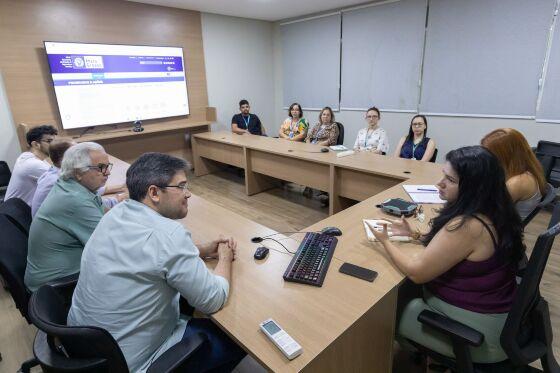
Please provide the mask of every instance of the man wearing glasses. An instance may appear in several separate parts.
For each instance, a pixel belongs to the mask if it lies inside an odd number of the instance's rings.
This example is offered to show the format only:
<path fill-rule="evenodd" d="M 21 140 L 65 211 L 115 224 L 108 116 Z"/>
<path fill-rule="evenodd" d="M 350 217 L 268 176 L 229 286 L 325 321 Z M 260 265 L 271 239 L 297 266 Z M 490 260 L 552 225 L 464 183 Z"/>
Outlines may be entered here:
<path fill-rule="evenodd" d="M 105 185 L 112 166 L 106 153 L 101 145 L 91 142 L 85 142 L 73 146 L 66 150 L 62 161 L 60 177 L 38 210 L 32 222 L 29 233 L 27 265 L 25 275 L 25 283 L 31 291 L 35 291 L 42 285 L 52 280 L 79 272 L 82 252 L 85 245 L 104 213 L 101 197 L 95 193 L 101 187 Z"/>
<path fill-rule="evenodd" d="M 190 193 L 187 188 L 186 161 L 160 153 L 146 153 L 137 159 L 127 171 L 126 183 L 131 198 L 111 209 L 99 223 L 83 251 L 80 278 L 74 292 L 67 325 L 85 325 L 102 327 L 114 337 L 121 349 L 131 372 L 145 371 L 156 358 L 173 346 L 194 333 L 203 332 L 210 340 L 188 360 L 192 372 L 231 371 L 246 354 L 208 318 L 191 318 L 180 314 L 179 300 L 181 296 L 200 312 L 208 314 L 218 311 L 226 302 L 230 291 L 231 269 L 237 245 L 234 240 L 220 237 L 208 243 L 195 245 L 189 233 L 178 220 L 187 216 Z M 215 270 L 209 271 L 202 259 L 217 259 Z"/>
<path fill-rule="evenodd" d="M 29 130 L 26 135 L 26 140 L 29 146 L 29 150 L 23 153 L 17 158 L 8 187 L 6 191 L 5 200 L 12 198 L 20 198 L 30 206 L 37 186 L 37 179 L 50 168 L 50 164 L 44 160 L 48 157 L 49 145 L 55 138 L 58 133 L 54 127 L 49 125 L 42 125 Z"/>

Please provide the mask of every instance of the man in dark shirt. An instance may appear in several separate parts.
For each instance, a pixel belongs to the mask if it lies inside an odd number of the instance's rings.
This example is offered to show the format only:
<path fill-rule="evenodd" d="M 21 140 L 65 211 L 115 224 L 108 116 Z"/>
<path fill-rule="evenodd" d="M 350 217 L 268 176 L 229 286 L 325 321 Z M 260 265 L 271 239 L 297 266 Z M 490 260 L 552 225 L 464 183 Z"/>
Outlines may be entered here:
<path fill-rule="evenodd" d="M 249 101 L 242 99 L 239 104 L 240 113 L 233 116 L 231 126 L 232 132 L 240 135 L 247 134 L 251 134 L 255 135 L 266 136 L 265 129 L 257 115 L 249 113 L 250 109 Z"/>

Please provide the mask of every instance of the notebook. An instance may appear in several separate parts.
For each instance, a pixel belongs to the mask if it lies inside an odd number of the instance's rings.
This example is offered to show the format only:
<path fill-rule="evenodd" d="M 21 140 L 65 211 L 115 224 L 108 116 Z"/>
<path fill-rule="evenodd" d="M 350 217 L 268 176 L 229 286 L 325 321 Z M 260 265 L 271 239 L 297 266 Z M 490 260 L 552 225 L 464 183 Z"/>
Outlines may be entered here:
<path fill-rule="evenodd" d="M 382 224 L 386 223 L 388 225 L 389 239 L 392 241 L 402 241 L 406 242 L 411 240 L 411 238 L 407 236 L 392 236 L 390 225 L 393 224 L 389 221 L 378 219 L 363 219 L 363 222 L 366 233 L 367 239 L 372 242 L 377 241 L 370 228 L 366 222 L 368 222 L 374 226 L 379 232 L 383 230 Z"/>
<path fill-rule="evenodd" d="M 439 197 L 439 193 L 435 185 L 403 185 L 404 189 L 415 203 L 432 204 L 442 204 L 446 202 Z"/>

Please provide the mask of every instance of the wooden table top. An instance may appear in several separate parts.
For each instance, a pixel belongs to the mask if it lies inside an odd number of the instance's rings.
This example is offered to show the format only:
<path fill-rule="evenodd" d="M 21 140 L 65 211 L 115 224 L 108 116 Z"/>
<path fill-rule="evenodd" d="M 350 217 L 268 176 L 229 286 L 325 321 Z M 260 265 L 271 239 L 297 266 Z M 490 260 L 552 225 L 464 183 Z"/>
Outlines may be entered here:
<path fill-rule="evenodd" d="M 391 261 L 380 244 L 368 243 L 362 222 L 362 218 L 375 218 L 385 216 L 374 205 L 388 198 L 399 197 L 409 199 L 402 187 L 402 183 L 308 227 L 305 231 L 314 231 L 327 226 L 338 226 L 343 232 L 323 284 L 321 288 L 283 281 L 282 276 L 292 257 L 282 247 L 271 241 L 265 241 L 267 247 L 274 248 L 264 261 L 256 261 L 252 255 L 258 245 L 250 242 L 252 237 L 276 233 L 272 230 L 194 195 L 189 200 L 189 214 L 182 222 L 192 233 L 195 242 L 209 241 L 221 234 L 234 237 L 238 242 L 239 251 L 237 260 L 233 263 L 230 297 L 224 308 L 211 316 L 226 332 L 253 354 L 262 364 L 275 371 L 299 371 L 324 350 L 389 292 L 401 283 L 404 277 Z M 399 178 L 409 184 L 433 183 L 440 174 L 441 165 L 363 153 L 337 159 L 335 152 L 323 153 L 309 153 L 310 149 L 318 151 L 320 146 L 257 136 L 241 136 L 225 132 L 213 132 L 194 135 L 200 138 L 332 165 Z M 286 359 L 259 329 L 259 323 L 273 317 L 303 348 L 303 354 L 292 361 Z M 379 275 L 373 283 L 367 282 L 339 273 L 338 268 L 346 261 L 377 271 Z M 114 166 L 108 184 L 123 182 L 128 164 L 112 157 Z M 296 251 L 304 234 L 295 234 L 290 237 L 275 236 L 292 251 Z M 427 226 L 434 205 L 426 205 L 426 220 L 422 225 L 413 219 L 413 225 Z M 409 243 L 397 243 L 410 249 L 411 254 L 421 249 L 420 245 Z M 212 268 L 215 262 L 208 262 Z"/>

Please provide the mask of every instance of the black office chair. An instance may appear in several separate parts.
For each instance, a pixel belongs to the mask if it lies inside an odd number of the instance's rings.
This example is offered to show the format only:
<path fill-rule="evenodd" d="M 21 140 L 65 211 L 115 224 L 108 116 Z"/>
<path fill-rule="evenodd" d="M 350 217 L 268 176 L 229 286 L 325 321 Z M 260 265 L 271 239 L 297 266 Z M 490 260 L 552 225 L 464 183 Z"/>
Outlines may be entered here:
<path fill-rule="evenodd" d="M 27 261 L 27 254 L 28 250 L 27 246 L 28 238 L 18 227 L 5 216 L 0 214 L 0 274 L 6 283 L 6 288 L 9 292 L 17 308 L 28 323 L 31 323 L 28 312 L 28 306 L 31 292 L 25 285 L 24 278 Z M 77 281 L 77 274 L 49 282 L 49 285 L 58 289 L 61 293 L 66 294 L 66 303 L 70 303 L 73 288 Z M 22 363 L 20 371 L 24 373 L 29 372 L 31 368 L 40 363 L 35 359 L 31 359 Z"/>
<path fill-rule="evenodd" d="M 546 192 L 539 203 L 533 211 L 522 221 L 523 227 L 527 226 L 538 213 L 544 208 L 549 205 L 553 203 L 556 197 L 557 189 L 553 187 L 550 183 L 548 183 Z"/>
<path fill-rule="evenodd" d="M 344 141 L 344 128 L 343 124 L 339 122 L 335 122 L 337 125 L 339 130 L 339 134 L 337 140 L 336 145 L 343 145 Z"/>
<path fill-rule="evenodd" d="M 28 237 L 14 224 L 5 216 L 0 215 L 0 273 L 4 280 L 17 308 L 25 319 L 29 322 L 27 310 L 30 292 L 26 287 L 24 283 L 24 277 L 27 260 L 27 249 Z"/>
<path fill-rule="evenodd" d="M 437 147 L 434 151 L 434 152 L 430 160 L 428 161 L 434 164 L 437 158 L 438 150 Z"/>
<path fill-rule="evenodd" d="M 7 187 L 9 183 L 11 176 L 11 172 L 8 165 L 5 161 L 0 161 L 0 203 L 2 203 L 3 202 Z"/>
<path fill-rule="evenodd" d="M 555 238 L 560 232 L 560 204 L 556 204 L 550 222 L 548 230 L 541 234 L 537 239 L 524 276 L 517 290 L 512 306 L 505 323 L 500 339 L 501 344 L 509 359 L 502 362 L 491 364 L 472 363 L 469 346 L 477 347 L 481 345 L 484 339 L 484 335 L 476 330 L 438 313 L 426 310 L 419 314 L 418 319 L 425 327 L 433 329 L 449 337 L 451 341 L 456 359 L 449 358 L 412 342 L 418 349 L 424 352 L 436 361 L 452 370 L 460 373 L 483 372 L 521 372 L 532 371 L 527 365 L 539 359 L 545 372 L 560 372 L 560 367 L 554 357 L 552 347 L 552 332 L 548 304 L 540 295 L 539 286 Z"/>
<path fill-rule="evenodd" d="M 0 215 L 6 216 L 10 221 L 14 224 L 27 236 L 28 236 L 31 223 L 32 219 L 30 206 L 22 200 L 18 198 L 10 198 L 0 205 Z"/>
<path fill-rule="evenodd" d="M 548 182 L 552 184 L 555 187 L 560 187 L 560 143 L 549 141 L 540 140 L 538 143 L 536 148 L 534 148 L 534 152 L 541 163 L 545 172 L 545 176 Z"/>
<path fill-rule="evenodd" d="M 55 288 L 45 285 L 38 289 L 30 298 L 29 315 L 33 323 L 39 330 L 34 342 L 34 353 L 44 372 L 50 373 L 67 372 L 96 372 L 129 373 L 128 367 L 120 347 L 110 333 L 103 328 L 91 326 L 67 326 L 66 321 L 69 308 L 64 305 L 64 300 Z M 184 369 L 188 368 L 188 360 L 207 340 L 207 336 L 202 333 L 198 333 L 172 347 L 155 360 L 149 368 L 147 373 L 159 373 L 172 372 L 179 368 Z"/>

